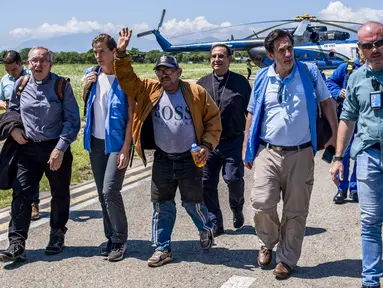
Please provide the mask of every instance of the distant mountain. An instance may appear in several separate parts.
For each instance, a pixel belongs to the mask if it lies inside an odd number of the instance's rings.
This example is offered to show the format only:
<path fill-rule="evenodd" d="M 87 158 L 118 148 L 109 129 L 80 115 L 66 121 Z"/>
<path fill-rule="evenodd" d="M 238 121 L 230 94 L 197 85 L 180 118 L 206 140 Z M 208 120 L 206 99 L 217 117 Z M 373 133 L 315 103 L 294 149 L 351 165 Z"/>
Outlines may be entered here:
<path fill-rule="evenodd" d="M 67 52 L 73 51 L 80 52 L 85 52 L 91 49 L 91 43 L 94 38 L 100 33 L 96 31 L 84 34 L 76 34 L 66 35 L 54 38 L 48 39 L 33 39 L 25 41 L 12 49 L 19 50 L 25 48 L 30 48 L 34 46 L 43 46 L 49 48 L 51 51 L 56 52 L 64 51 Z M 131 40 L 129 47 L 133 48 L 133 47 L 145 52 L 152 50 L 162 50 L 158 44 L 153 37 L 149 37 L 153 39 L 141 38 L 138 39 L 135 35 Z M 191 39 L 174 41 L 174 44 L 180 44 L 202 42 L 208 42 L 223 41 L 227 39 L 219 39 L 212 37 L 207 37 L 200 40 Z M 118 35 L 110 35 L 117 41 L 118 39 Z M 170 42 L 172 42 L 170 38 Z"/>

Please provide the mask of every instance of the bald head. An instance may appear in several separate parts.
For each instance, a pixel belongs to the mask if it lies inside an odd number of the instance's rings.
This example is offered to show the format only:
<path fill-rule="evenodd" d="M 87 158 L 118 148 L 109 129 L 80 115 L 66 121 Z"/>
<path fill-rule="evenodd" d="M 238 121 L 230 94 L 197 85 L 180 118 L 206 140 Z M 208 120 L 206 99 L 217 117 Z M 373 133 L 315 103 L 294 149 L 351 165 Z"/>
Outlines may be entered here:
<path fill-rule="evenodd" d="M 358 38 L 359 42 L 358 44 L 359 48 L 367 61 L 370 67 L 375 70 L 379 70 L 383 69 L 383 24 L 378 22 L 373 21 L 369 21 L 361 26 L 358 32 Z"/>
<path fill-rule="evenodd" d="M 373 42 L 368 40 L 368 39 L 374 36 L 379 35 L 383 38 L 383 24 L 379 22 L 374 21 L 370 21 L 362 25 L 358 31 L 358 36 L 359 42 L 363 43 L 368 42 Z"/>

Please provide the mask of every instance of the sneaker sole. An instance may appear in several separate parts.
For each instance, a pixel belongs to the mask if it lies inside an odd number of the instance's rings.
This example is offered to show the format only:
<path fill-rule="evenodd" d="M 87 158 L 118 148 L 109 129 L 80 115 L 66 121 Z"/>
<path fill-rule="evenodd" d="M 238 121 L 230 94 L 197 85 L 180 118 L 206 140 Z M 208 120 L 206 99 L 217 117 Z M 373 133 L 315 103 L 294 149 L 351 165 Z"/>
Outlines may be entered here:
<path fill-rule="evenodd" d="M 61 249 L 56 251 L 57 250 L 46 250 L 43 252 L 47 255 L 55 255 L 61 253 L 64 249 L 64 245 Z"/>
<path fill-rule="evenodd" d="M 124 254 L 121 255 L 121 256 L 114 258 L 109 258 L 109 256 L 107 260 L 110 262 L 116 262 L 120 261 L 124 259 Z"/>
<path fill-rule="evenodd" d="M 35 216 L 37 217 L 31 217 L 31 221 L 35 221 L 40 219 L 40 216 Z"/>
<path fill-rule="evenodd" d="M 158 262 L 153 263 L 149 262 L 148 261 L 148 266 L 151 267 L 159 267 L 171 262 L 172 262 L 173 259 L 170 257 L 166 257 L 166 258 Z"/>

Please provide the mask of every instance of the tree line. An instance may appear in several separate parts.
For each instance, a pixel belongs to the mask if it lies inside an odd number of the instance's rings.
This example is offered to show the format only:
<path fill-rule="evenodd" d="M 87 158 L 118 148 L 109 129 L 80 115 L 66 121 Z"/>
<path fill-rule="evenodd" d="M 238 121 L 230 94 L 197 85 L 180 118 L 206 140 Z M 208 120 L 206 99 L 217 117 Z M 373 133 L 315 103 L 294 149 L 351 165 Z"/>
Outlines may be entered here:
<path fill-rule="evenodd" d="M 54 63 L 59 64 L 97 64 L 92 49 L 91 49 L 86 52 L 82 53 L 74 52 L 52 52 L 53 59 Z M 137 48 L 133 48 L 128 51 L 132 58 L 132 62 L 137 63 L 154 63 L 164 52 L 157 50 L 153 50 L 146 52 L 141 51 Z M 179 62 L 184 63 L 201 63 L 210 61 L 210 57 L 208 52 L 178 52 L 176 53 L 167 53 L 175 56 Z M 28 58 L 28 54 L 31 48 L 22 48 L 19 52 L 23 61 L 26 62 Z M 248 53 L 244 52 L 235 52 L 237 57 L 246 57 Z M 4 50 L 2 54 L 5 52 Z"/>

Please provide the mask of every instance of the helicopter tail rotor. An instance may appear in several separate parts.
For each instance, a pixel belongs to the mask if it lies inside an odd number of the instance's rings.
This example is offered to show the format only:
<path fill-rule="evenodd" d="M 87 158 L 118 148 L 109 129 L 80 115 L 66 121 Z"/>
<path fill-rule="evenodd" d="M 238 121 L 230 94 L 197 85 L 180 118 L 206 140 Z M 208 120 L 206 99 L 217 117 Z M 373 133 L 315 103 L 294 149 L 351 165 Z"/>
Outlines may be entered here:
<path fill-rule="evenodd" d="M 151 30 L 139 33 L 137 35 L 138 38 L 146 36 L 152 34 L 154 34 L 154 32 L 159 32 L 159 30 L 162 26 L 166 11 L 166 9 L 163 9 L 161 17 L 157 30 Z"/>

